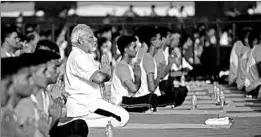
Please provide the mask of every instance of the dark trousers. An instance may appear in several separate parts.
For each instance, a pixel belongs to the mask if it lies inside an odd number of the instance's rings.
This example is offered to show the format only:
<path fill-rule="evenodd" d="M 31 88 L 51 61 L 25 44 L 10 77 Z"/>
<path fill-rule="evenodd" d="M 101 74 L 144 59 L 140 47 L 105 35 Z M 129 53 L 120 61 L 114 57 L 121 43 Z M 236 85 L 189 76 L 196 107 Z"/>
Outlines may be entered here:
<path fill-rule="evenodd" d="M 153 93 L 140 97 L 123 97 L 121 106 L 127 110 L 129 112 L 144 112 L 151 108 L 153 108 L 154 111 L 156 111 L 156 107 L 164 107 L 168 105 L 180 106 L 184 102 L 188 92 L 188 89 L 185 87 L 180 86 L 178 87 L 174 87 L 173 81 L 172 83 L 171 80 L 167 80 L 165 81 L 160 82 L 159 87 L 160 90 L 164 92 L 165 93 L 160 96 L 157 96 L 157 95 Z"/>
<path fill-rule="evenodd" d="M 138 97 L 125 97 L 125 95 L 122 99 L 122 103 L 121 106 L 127 110 L 129 112 L 144 112 L 151 108 L 153 108 L 155 111 L 158 103 L 158 98 L 156 94 L 152 93 L 153 94 L 148 94 L 144 96 Z"/>
<path fill-rule="evenodd" d="M 79 120 L 75 120 L 66 124 L 67 125 L 57 126 L 59 121 L 58 120 L 55 127 L 54 125 L 54 127 L 50 129 L 50 137 L 70 137 L 74 136 L 81 137 L 87 137 L 88 133 L 88 126 L 84 120 L 78 119 Z"/>
<path fill-rule="evenodd" d="M 173 82 L 170 78 L 169 80 L 165 80 L 160 82 L 159 86 L 160 92 L 161 90 L 164 94 L 160 96 L 159 95 L 159 99 L 158 106 L 164 107 L 168 105 L 172 105 L 179 106 L 184 102 L 188 92 L 188 90 L 187 88 L 182 86 L 176 87 L 175 88 Z"/>
<path fill-rule="evenodd" d="M 247 93 L 248 95 L 252 95 L 254 97 L 252 98 L 257 98 L 259 94 L 259 91 L 261 87 L 261 85 L 258 86 L 253 90 Z"/>

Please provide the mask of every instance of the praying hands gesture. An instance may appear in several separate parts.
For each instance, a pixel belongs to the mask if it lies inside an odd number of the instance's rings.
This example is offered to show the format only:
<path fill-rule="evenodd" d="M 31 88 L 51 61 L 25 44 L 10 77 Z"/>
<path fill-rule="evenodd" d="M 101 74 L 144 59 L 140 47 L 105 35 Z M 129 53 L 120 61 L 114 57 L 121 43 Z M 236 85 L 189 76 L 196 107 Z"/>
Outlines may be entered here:
<path fill-rule="evenodd" d="M 101 59 L 101 66 L 100 71 L 103 73 L 109 75 L 107 76 L 111 76 L 111 68 L 109 60 L 107 55 L 103 55 Z"/>
<path fill-rule="evenodd" d="M 61 117 L 62 113 L 62 108 L 64 103 L 62 98 L 60 97 L 56 98 L 53 102 L 53 103 L 49 108 L 49 112 L 50 116 L 54 118 L 58 118 Z"/>
<path fill-rule="evenodd" d="M 175 63 L 175 61 L 176 57 L 173 55 L 172 55 L 168 57 L 168 64 L 171 65 Z"/>
<path fill-rule="evenodd" d="M 164 63 L 160 63 L 157 67 L 157 77 L 160 77 L 158 78 L 163 79 L 165 76 L 165 71 L 166 65 Z"/>
<path fill-rule="evenodd" d="M 135 77 L 140 78 L 141 76 L 141 70 L 140 66 L 138 62 L 135 62 L 134 65 L 133 69 L 134 75 Z"/>
<path fill-rule="evenodd" d="M 56 84 L 53 84 L 51 88 L 51 93 L 50 91 L 52 98 L 54 98 L 55 99 L 61 96 L 62 96 L 62 94 L 64 91 L 64 85 L 61 80 L 58 80 Z"/>

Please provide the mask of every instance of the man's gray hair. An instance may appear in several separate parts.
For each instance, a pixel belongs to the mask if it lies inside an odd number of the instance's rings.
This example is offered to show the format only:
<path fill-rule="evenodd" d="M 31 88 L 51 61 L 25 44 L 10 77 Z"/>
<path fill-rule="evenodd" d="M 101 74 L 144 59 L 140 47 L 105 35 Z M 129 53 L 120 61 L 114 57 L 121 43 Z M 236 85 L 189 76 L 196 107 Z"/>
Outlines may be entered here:
<path fill-rule="evenodd" d="M 71 42 L 73 43 L 77 43 L 80 37 L 83 36 L 87 31 L 87 33 L 91 31 L 91 28 L 88 26 L 84 24 L 78 24 L 77 27 L 76 25 L 72 31 L 71 38 Z"/>

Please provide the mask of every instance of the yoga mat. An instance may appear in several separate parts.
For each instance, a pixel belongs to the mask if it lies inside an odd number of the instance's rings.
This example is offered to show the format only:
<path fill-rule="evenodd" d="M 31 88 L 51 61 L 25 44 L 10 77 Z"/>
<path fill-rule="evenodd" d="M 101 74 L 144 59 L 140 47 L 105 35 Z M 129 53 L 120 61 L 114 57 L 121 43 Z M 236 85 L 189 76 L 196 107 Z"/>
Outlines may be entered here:
<path fill-rule="evenodd" d="M 145 115 L 143 114 L 148 115 L 159 115 L 174 114 L 218 114 L 223 110 L 190 110 L 186 109 L 188 110 L 158 110 L 157 112 L 147 113 L 135 113 L 133 114 L 138 114 Z"/>
<path fill-rule="evenodd" d="M 261 107 L 231 107 L 229 108 L 224 108 L 224 110 L 229 111 L 237 111 L 241 112 L 248 111 L 261 111 Z"/>
<path fill-rule="evenodd" d="M 205 109 L 203 110 L 212 110 L 210 109 L 214 110 L 212 109 L 218 110 L 223 108 L 220 106 L 218 106 L 214 104 L 210 105 L 212 104 L 198 104 L 197 107 L 197 109 L 201 110 Z M 175 110 L 186 109 L 191 109 L 191 105 L 182 105 L 174 108 Z"/>
<path fill-rule="evenodd" d="M 245 102 L 233 102 L 233 104 L 237 107 L 247 106 L 248 107 L 261 107 L 261 103 Z"/>
<path fill-rule="evenodd" d="M 197 96 L 197 99 L 200 100 L 212 100 L 212 98 L 208 96 Z M 186 100 L 191 100 L 192 98 L 192 96 L 188 96 L 187 95 Z"/>
<path fill-rule="evenodd" d="M 196 92 L 194 93 L 198 96 L 207 96 L 208 92 L 209 91 L 204 91 L 206 92 Z M 188 92 L 188 96 L 192 96 L 193 94 L 193 92 Z"/>
<path fill-rule="evenodd" d="M 238 112 L 228 111 L 226 114 L 226 116 L 231 117 L 260 117 L 261 119 L 261 113 L 250 111 L 252 112 Z"/>
<path fill-rule="evenodd" d="M 211 105 L 216 104 L 216 101 L 212 100 L 200 100 L 196 103 L 201 104 L 210 104 Z M 191 99 L 190 101 L 186 100 L 187 101 L 184 101 L 182 105 L 191 105 Z"/>
<path fill-rule="evenodd" d="M 241 98 L 226 98 L 227 101 L 237 102 L 238 101 L 244 102 L 251 101 L 258 101 L 255 99 Z"/>
<path fill-rule="evenodd" d="M 158 124 L 148 124 L 134 123 L 131 123 L 127 124 L 125 127 L 121 128 L 118 129 L 122 129 L 203 129 L 201 128 L 206 129 L 221 129 L 219 128 L 229 129 L 232 125 L 232 123 L 230 123 L 226 125 L 214 126 L 202 124 L 190 124 L 178 123 L 174 123 Z"/>

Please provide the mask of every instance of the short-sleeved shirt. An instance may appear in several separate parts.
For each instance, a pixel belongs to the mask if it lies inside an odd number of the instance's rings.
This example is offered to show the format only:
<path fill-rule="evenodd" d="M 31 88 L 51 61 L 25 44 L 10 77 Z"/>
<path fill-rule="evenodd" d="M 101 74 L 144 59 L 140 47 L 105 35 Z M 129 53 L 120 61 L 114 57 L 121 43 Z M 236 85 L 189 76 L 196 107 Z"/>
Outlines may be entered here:
<path fill-rule="evenodd" d="M 247 70 L 245 84 L 247 93 L 248 92 L 249 92 L 253 90 L 258 86 L 261 85 L 261 79 L 258 72 L 256 64 L 261 61 L 261 47 L 260 45 L 256 45 L 252 50 L 250 54 L 249 59 L 247 65 Z"/>
<path fill-rule="evenodd" d="M 37 128 L 34 134 L 35 137 L 44 137 L 44 136 L 40 131 L 38 128 L 38 124 L 40 116 L 40 113 L 42 113 L 42 111 L 40 111 L 38 102 L 39 102 L 33 94 L 31 96 L 23 99 L 19 102 L 18 103 L 14 110 L 16 110 L 15 111 L 17 115 L 18 121 L 20 125 L 23 125 L 28 118 L 31 119 L 36 119 L 35 124 Z"/>
<path fill-rule="evenodd" d="M 92 105 L 92 99 L 102 99 L 101 93 L 101 89 L 99 84 L 92 82 L 92 80 L 91 76 L 99 70 L 99 63 L 95 61 L 93 55 L 85 52 L 79 48 L 77 47 L 73 47 L 71 52 L 68 58 L 66 66 L 65 79 L 65 91 L 70 94 L 69 95 L 66 106 L 67 108 L 67 116 L 72 117 L 81 116 L 89 114 L 89 111 L 93 112 L 97 109 L 96 107 Z"/>
<path fill-rule="evenodd" d="M 158 67 L 161 63 L 162 63 L 166 65 L 168 65 L 168 58 L 164 51 L 162 50 L 164 49 L 159 49 L 155 55 L 154 54 L 154 59 L 157 64 Z M 168 79 L 168 75 L 167 74 L 164 78 L 164 80 L 167 80 Z"/>
<path fill-rule="evenodd" d="M 146 52 L 143 56 L 143 57 L 140 64 L 141 70 L 141 86 L 139 90 L 135 95 L 135 97 L 145 96 L 146 95 L 150 93 L 148 89 L 147 75 L 150 73 L 153 73 L 154 75 L 154 79 L 158 78 L 157 77 L 157 66 L 155 61 L 151 54 L 147 53 Z M 158 95 L 159 96 L 161 95 L 158 86 L 154 93 Z"/>
<path fill-rule="evenodd" d="M 125 62 L 124 61 L 120 61 L 116 66 L 114 70 L 112 79 L 111 88 L 111 96 L 110 101 L 117 105 L 120 105 L 122 100 L 123 95 L 128 97 L 132 95 L 130 94 L 129 93 L 128 89 L 125 85 L 124 82 L 130 80 L 134 81 L 134 74 L 131 66 Z"/>
<path fill-rule="evenodd" d="M 154 60 L 156 61 L 157 65 L 161 65 L 159 64 L 164 63 L 166 66 L 167 64 L 167 62 L 164 55 L 164 51 L 161 49 L 159 49 L 154 56 Z"/>

